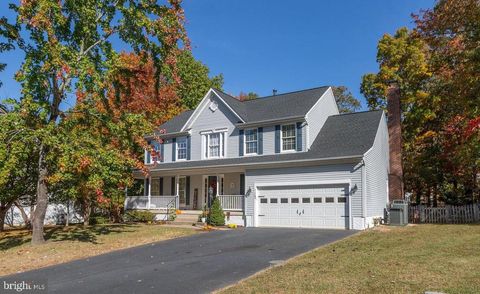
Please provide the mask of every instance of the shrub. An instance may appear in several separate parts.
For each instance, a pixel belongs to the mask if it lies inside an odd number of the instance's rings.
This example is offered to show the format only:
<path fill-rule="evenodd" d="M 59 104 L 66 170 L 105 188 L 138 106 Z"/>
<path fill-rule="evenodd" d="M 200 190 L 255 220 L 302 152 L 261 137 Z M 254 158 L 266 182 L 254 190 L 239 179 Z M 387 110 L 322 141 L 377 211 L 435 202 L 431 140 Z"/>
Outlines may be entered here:
<path fill-rule="evenodd" d="M 133 210 L 131 211 L 127 211 L 124 215 L 124 221 L 127 222 L 145 222 L 143 223 L 153 222 L 155 219 L 155 214 L 151 212 L 147 211 Z"/>
<path fill-rule="evenodd" d="M 102 216 L 92 216 L 91 218 L 90 216 L 89 223 L 90 225 L 105 224 L 106 224 L 110 223 L 110 219 L 108 217 Z"/>
<path fill-rule="evenodd" d="M 225 225 L 225 216 L 222 208 L 221 207 L 220 202 L 218 198 L 215 198 L 211 206 L 210 210 L 210 214 L 209 214 L 207 219 L 207 223 L 213 226 L 221 226 Z"/>

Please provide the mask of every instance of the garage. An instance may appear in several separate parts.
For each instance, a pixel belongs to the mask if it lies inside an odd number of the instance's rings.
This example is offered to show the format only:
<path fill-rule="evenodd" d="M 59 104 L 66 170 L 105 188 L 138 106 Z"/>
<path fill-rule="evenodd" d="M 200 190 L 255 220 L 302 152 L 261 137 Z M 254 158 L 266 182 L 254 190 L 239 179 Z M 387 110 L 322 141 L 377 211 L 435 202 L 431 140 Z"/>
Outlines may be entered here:
<path fill-rule="evenodd" d="M 318 228 L 349 229 L 349 209 L 348 184 L 336 184 L 334 185 L 308 185 L 286 186 L 271 186 L 257 187 L 258 205 L 258 226 L 271 227 L 287 227 Z"/>

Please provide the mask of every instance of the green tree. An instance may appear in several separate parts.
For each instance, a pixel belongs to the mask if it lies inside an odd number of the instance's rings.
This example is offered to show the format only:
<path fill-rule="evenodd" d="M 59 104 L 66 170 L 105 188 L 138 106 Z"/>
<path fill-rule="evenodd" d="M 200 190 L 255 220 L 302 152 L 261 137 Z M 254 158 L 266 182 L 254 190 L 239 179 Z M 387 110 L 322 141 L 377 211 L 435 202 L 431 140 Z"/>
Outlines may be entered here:
<path fill-rule="evenodd" d="M 211 77 L 209 76 L 210 72 L 209 68 L 206 65 L 195 59 L 190 51 L 183 51 L 178 58 L 178 72 L 181 82 L 178 91 L 178 95 L 180 98 L 184 107 L 188 109 L 194 109 L 202 99 L 207 91 L 211 88 L 216 88 L 222 90 L 223 84 L 223 75 L 221 74 Z"/>
<path fill-rule="evenodd" d="M 343 86 L 335 86 L 333 87 L 332 87 L 336 102 L 338 106 L 340 114 L 341 113 L 346 113 L 355 112 L 356 110 L 360 109 L 361 105 L 359 100 L 354 97 L 347 87 Z"/>
<path fill-rule="evenodd" d="M 207 223 L 213 226 L 221 226 L 225 225 L 225 216 L 219 200 L 216 196 L 212 203 L 210 210 L 210 212 L 208 216 Z"/>
<path fill-rule="evenodd" d="M 17 15 L 17 26 L 22 28 L 19 36 L 26 36 L 25 39 L 16 38 L 16 44 L 25 52 L 25 59 L 16 77 L 22 87 L 21 107 L 28 107 L 30 116 L 29 120 L 35 124 L 35 137 L 38 142 L 38 178 L 36 204 L 33 221 L 32 245 L 44 242 L 43 225 L 48 202 L 49 188 L 49 179 L 53 174 L 58 151 L 63 149 L 63 144 L 69 144 L 60 140 L 62 131 L 60 122 L 63 116 L 61 104 L 75 93 L 82 95 L 76 97 L 90 107 L 83 108 L 88 116 L 91 108 L 104 104 L 104 111 L 99 115 L 113 129 L 117 128 L 119 134 L 128 134 L 129 130 L 121 129 L 120 119 L 128 119 L 108 108 L 108 99 L 105 94 L 111 85 L 111 75 L 119 63 L 119 54 L 110 41 L 114 36 L 138 53 L 144 52 L 153 60 L 156 70 L 156 88 L 166 94 L 174 91 L 178 80 L 176 68 L 177 57 L 180 53 L 179 44 L 188 44 L 183 24 L 184 16 L 179 0 L 171 0 L 164 4 L 158 4 L 154 1 L 140 0 L 75 1 L 39 0 L 37 1 L 22 1 L 18 6 L 10 5 Z M 172 83 L 163 78 L 161 69 L 166 66 L 171 69 Z M 128 146 L 118 139 L 122 147 Z"/>

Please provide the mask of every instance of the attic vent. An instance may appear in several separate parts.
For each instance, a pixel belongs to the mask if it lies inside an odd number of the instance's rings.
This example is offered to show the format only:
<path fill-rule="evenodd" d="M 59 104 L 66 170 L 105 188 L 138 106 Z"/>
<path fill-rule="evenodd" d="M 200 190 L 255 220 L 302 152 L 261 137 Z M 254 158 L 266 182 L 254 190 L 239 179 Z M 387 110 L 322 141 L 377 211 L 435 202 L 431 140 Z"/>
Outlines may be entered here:
<path fill-rule="evenodd" d="M 212 112 L 214 112 L 218 109 L 218 105 L 216 101 L 213 101 L 211 102 L 209 107 Z"/>

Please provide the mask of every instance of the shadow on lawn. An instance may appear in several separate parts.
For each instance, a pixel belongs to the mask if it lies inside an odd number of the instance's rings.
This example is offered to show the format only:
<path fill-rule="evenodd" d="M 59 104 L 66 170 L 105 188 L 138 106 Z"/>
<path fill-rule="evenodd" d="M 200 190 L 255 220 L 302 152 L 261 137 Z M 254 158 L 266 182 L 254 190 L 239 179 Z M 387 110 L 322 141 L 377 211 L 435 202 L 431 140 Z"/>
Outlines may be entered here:
<path fill-rule="evenodd" d="M 97 237 L 101 235 L 106 235 L 123 233 L 128 232 L 134 232 L 137 225 L 133 224 L 112 224 L 110 225 L 101 225 L 86 227 L 81 226 L 83 225 L 72 225 L 68 227 L 59 226 L 47 227 L 45 229 L 45 240 L 48 242 L 54 242 L 71 241 L 86 242 L 94 244 L 99 244 Z M 5 232 L 0 235 L 0 251 L 4 251 L 24 244 L 30 242 L 31 238 L 31 232 L 27 230 L 18 230 L 10 230 Z"/>

